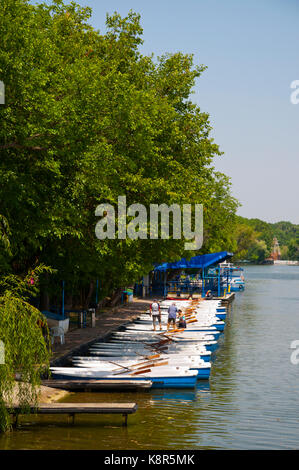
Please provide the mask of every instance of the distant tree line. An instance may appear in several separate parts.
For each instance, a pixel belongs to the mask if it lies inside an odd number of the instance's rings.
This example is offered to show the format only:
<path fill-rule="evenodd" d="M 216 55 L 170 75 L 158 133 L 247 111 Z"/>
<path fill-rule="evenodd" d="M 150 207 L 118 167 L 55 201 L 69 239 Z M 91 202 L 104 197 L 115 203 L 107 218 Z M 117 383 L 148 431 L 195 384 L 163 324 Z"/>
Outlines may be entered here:
<path fill-rule="evenodd" d="M 260 263 L 270 256 L 273 245 L 273 238 L 277 237 L 280 247 L 281 255 L 281 259 L 295 260 L 299 260 L 299 225 L 293 224 L 289 222 L 285 221 L 274 223 L 268 223 L 259 219 L 248 219 L 243 217 L 237 216 L 235 220 L 235 226 L 233 239 L 235 244 L 234 253 L 234 258 L 238 260 L 247 260 L 253 262 Z"/>

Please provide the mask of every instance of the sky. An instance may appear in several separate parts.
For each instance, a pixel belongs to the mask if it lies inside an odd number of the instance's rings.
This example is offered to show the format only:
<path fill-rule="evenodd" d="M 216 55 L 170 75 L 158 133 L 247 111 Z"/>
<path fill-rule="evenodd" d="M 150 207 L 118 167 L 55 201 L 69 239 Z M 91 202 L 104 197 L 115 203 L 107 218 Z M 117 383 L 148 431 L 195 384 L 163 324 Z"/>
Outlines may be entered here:
<path fill-rule="evenodd" d="M 118 0 L 79 0 L 75 2 L 92 7 L 93 13 L 90 23 L 104 34 L 106 14 L 116 11 L 125 17 L 130 9 L 141 14 L 141 24 L 144 30 L 143 38 L 144 42 L 140 49 L 143 54 L 161 55 L 168 52 L 194 53 L 194 64 L 205 64 L 208 68 L 196 83 L 192 100 L 200 106 L 201 110 L 209 113 L 212 127 L 212 136 L 225 154 L 215 160 L 215 168 L 231 177 L 232 193 L 241 203 L 238 214 L 250 218 L 259 218 L 268 222 L 286 220 L 299 224 L 299 105 L 291 104 L 291 83 L 299 78 L 299 0 Z"/>

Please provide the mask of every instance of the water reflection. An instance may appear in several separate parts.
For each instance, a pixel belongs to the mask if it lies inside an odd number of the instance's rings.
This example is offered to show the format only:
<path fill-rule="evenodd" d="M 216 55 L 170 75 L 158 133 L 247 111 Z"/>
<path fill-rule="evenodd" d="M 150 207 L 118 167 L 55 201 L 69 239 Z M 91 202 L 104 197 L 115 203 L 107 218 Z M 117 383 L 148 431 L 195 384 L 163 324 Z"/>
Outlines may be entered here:
<path fill-rule="evenodd" d="M 187 390 L 185 391 L 180 391 L 170 390 L 166 391 L 161 390 L 158 394 L 157 390 L 156 393 L 152 392 L 152 397 L 151 397 L 153 401 L 165 401 L 174 400 L 178 402 L 196 401 L 197 397 L 196 392 Z"/>

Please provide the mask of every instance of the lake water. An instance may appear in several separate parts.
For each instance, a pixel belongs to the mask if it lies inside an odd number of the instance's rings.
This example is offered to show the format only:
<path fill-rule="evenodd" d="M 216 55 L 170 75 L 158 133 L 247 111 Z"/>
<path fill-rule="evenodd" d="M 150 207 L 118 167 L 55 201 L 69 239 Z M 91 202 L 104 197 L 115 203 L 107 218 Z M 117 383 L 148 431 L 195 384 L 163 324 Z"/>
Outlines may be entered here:
<path fill-rule="evenodd" d="M 36 417 L 22 417 L 20 429 L 0 436 L 0 449 L 101 449 L 106 450 L 129 449 L 174 449 L 299 449 L 299 365 L 292 365 L 290 344 L 299 338 L 299 266 L 250 266 L 245 268 L 246 288 L 243 293 L 237 293 L 227 321 L 226 329 L 219 342 L 220 346 L 216 353 L 209 382 L 200 382 L 194 391 L 153 391 L 138 393 L 73 394 L 64 401 L 89 402 L 137 402 L 139 407 L 137 414 L 128 417 L 128 428 L 121 427 L 122 416 L 77 416 L 74 426 L 68 425 L 66 416 Z"/>

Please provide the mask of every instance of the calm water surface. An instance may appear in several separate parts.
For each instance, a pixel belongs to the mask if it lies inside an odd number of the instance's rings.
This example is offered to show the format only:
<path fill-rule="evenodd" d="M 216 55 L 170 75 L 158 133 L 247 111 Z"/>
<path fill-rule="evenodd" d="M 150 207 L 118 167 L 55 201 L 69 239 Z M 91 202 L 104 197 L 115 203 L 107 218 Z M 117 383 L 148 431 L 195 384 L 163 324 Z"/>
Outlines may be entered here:
<path fill-rule="evenodd" d="M 245 268 L 246 292 L 237 294 L 216 354 L 209 383 L 201 382 L 194 391 L 154 391 L 142 393 L 74 394 L 64 401 L 85 402 L 137 402 L 139 406 L 138 413 L 129 417 L 128 428 L 121 428 L 122 416 L 76 417 L 75 426 L 67 426 L 67 416 L 51 417 L 22 417 L 20 429 L 0 436 L 0 449 L 166 449 L 299 449 L 299 365 L 292 365 L 290 358 L 292 352 L 290 345 L 292 341 L 299 339 L 299 267 L 287 266 L 250 266 Z"/>

